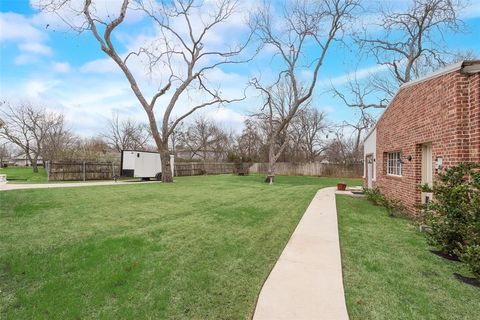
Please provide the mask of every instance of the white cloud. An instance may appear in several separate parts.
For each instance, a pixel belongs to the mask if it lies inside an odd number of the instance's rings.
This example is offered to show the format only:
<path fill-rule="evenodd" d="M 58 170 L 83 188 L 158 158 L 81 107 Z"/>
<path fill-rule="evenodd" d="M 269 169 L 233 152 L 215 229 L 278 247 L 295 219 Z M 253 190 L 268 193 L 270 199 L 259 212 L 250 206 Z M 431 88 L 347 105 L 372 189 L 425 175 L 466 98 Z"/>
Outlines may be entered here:
<path fill-rule="evenodd" d="M 32 64 L 38 62 L 39 60 L 38 58 L 32 55 L 28 54 L 19 54 L 21 55 L 17 55 L 14 59 L 14 64 L 17 65 L 21 65 Z"/>
<path fill-rule="evenodd" d="M 323 106 L 319 107 L 319 110 L 325 112 L 327 114 L 331 114 L 335 112 L 335 107 L 328 105 Z"/>
<path fill-rule="evenodd" d="M 69 63 L 67 62 L 55 62 L 52 64 L 52 68 L 55 72 L 62 73 L 68 73 L 71 69 L 71 67 Z"/>
<path fill-rule="evenodd" d="M 228 82 L 236 85 L 240 87 L 246 84 L 247 82 L 247 78 L 237 73 L 231 72 L 226 72 L 219 68 L 215 68 L 206 73 L 206 78 L 211 82 L 224 84 Z"/>
<path fill-rule="evenodd" d="M 46 34 L 38 29 L 31 25 L 30 21 L 26 18 L 23 15 L 9 12 L 0 12 L 0 42 L 7 41 L 15 41 L 38 42 L 42 41 L 46 39 Z"/>
<path fill-rule="evenodd" d="M 466 7 L 461 11 L 460 16 L 465 19 L 477 18 L 480 17 L 480 1 L 476 0 L 471 0 Z"/>
<path fill-rule="evenodd" d="M 33 98 L 41 98 L 42 95 L 50 89 L 54 88 L 58 83 L 58 81 L 51 81 L 35 80 L 31 80 L 27 82 L 26 82 L 24 86 L 24 94 Z"/>
<path fill-rule="evenodd" d="M 14 13 L 8 12 L 6 13 L 0 13 L 0 43 L 14 43 L 21 53 L 16 56 L 13 62 L 18 65 L 32 64 L 38 62 L 38 56 L 53 56 L 53 50 L 47 45 L 44 43 L 48 40 L 48 36 L 46 32 L 37 28 L 32 24 L 31 20 L 22 15 Z"/>
<path fill-rule="evenodd" d="M 98 59 L 90 61 L 86 63 L 80 67 L 80 72 L 85 73 L 99 74 L 112 73 L 116 73 L 120 74 L 121 72 L 119 68 L 111 58 L 101 58 L 103 59 Z"/>
<path fill-rule="evenodd" d="M 35 9 L 39 9 L 45 6 L 54 5 L 56 8 L 55 12 L 39 11 L 32 19 L 35 25 L 52 29 L 66 31 L 71 29 L 71 27 L 78 28 L 82 27 L 85 19 L 82 12 L 84 3 L 84 0 L 71 0 L 67 2 L 63 0 L 30 0 L 30 6 Z M 118 16 L 123 0 L 94 0 L 92 4 L 92 14 L 98 19 L 104 21 L 110 21 Z M 131 10 L 129 9 L 124 20 L 124 24 L 130 24 L 138 22 L 144 18 L 145 14 L 139 10 Z M 130 7 L 132 7 L 134 2 L 132 0 Z"/>
<path fill-rule="evenodd" d="M 211 118 L 213 120 L 220 122 L 230 122 L 243 123 L 245 116 L 239 113 L 238 112 L 225 107 L 220 107 L 212 110 L 207 113 L 207 117 Z"/>
<path fill-rule="evenodd" d="M 353 72 L 349 72 L 345 74 L 327 79 L 322 79 L 319 83 L 320 86 L 327 86 L 332 85 L 336 86 L 343 85 L 355 79 L 360 80 L 368 77 L 375 74 L 387 71 L 388 67 L 384 65 L 376 65 L 360 69 Z"/>
<path fill-rule="evenodd" d="M 49 47 L 41 43 L 35 42 L 27 42 L 23 43 L 20 43 L 18 47 L 21 51 L 36 54 L 47 56 L 51 56 L 52 54 L 52 49 Z"/>

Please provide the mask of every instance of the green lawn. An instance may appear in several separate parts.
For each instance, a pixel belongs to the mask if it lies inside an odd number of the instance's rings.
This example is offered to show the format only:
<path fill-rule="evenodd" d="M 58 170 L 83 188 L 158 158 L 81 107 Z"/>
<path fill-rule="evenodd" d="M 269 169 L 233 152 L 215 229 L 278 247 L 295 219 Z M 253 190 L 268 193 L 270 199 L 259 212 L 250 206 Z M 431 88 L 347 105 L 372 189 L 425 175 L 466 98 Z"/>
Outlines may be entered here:
<path fill-rule="evenodd" d="M 11 166 L 6 168 L 0 168 L 0 174 L 7 174 L 7 180 L 11 183 L 44 183 L 48 182 L 47 179 L 47 175 L 45 169 L 42 167 L 38 167 L 39 171 L 38 173 L 33 173 L 33 169 L 30 167 L 15 167 Z"/>
<path fill-rule="evenodd" d="M 277 177 L 277 182 L 272 187 L 262 182 L 264 176 L 256 175 L 244 177 L 225 175 L 221 176 L 184 177 L 173 184 L 140 184 L 120 186 L 25 190 L 0 192 L 0 319 L 94 319 L 245 319 L 251 316 L 259 290 L 316 191 L 321 187 L 333 185 L 340 179 L 305 177 Z M 359 180 L 346 179 L 347 183 L 360 184 Z"/>
<path fill-rule="evenodd" d="M 446 260 L 430 253 L 424 235 L 418 232 L 412 223 L 405 219 L 388 217 L 384 209 L 370 204 L 367 200 L 337 195 L 337 203 L 339 218 L 339 227 L 347 307 L 351 319 L 479 319 L 480 311 L 480 289 L 461 283 L 452 275 L 455 271 L 466 276 L 471 276 L 463 263 Z"/>

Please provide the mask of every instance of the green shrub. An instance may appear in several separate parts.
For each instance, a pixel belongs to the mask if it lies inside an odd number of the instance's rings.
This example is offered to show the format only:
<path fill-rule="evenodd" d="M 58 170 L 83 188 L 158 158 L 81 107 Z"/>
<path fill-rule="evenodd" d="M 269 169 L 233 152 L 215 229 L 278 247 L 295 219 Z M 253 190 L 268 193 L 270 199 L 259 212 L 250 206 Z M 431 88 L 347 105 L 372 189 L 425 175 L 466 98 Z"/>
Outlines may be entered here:
<path fill-rule="evenodd" d="M 393 217 L 398 216 L 404 216 L 406 211 L 404 206 L 401 201 L 397 199 L 393 199 L 389 200 L 390 199 L 385 198 L 384 206 L 387 210 L 388 214 Z"/>
<path fill-rule="evenodd" d="M 379 189 L 375 187 L 375 188 L 368 189 L 370 188 L 364 188 L 364 192 L 365 194 L 367 199 L 375 205 L 379 206 L 383 206 L 383 205 L 385 202 L 385 196 L 381 193 Z"/>
<path fill-rule="evenodd" d="M 378 188 L 373 188 L 369 189 L 364 187 L 364 192 L 367 199 L 375 205 L 385 207 L 389 216 L 403 216 L 405 212 L 405 208 L 400 200 L 395 199 L 391 199 L 391 200 L 387 198 L 382 194 Z"/>
<path fill-rule="evenodd" d="M 480 245 L 471 245 L 473 246 L 468 246 L 464 248 L 464 252 L 460 255 L 461 262 L 462 261 L 467 264 L 476 278 L 480 279 Z"/>
<path fill-rule="evenodd" d="M 451 168 L 444 173 L 439 175 L 439 181 L 430 189 L 423 185 L 422 190 L 426 192 L 433 192 L 433 199 L 429 204 L 424 207 L 424 223 L 432 229 L 428 234 L 429 243 L 448 253 L 457 255 L 470 266 L 471 270 L 477 270 L 476 276 L 478 276 L 480 244 L 480 176 L 478 171 L 480 164 L 464 163 Z"/>

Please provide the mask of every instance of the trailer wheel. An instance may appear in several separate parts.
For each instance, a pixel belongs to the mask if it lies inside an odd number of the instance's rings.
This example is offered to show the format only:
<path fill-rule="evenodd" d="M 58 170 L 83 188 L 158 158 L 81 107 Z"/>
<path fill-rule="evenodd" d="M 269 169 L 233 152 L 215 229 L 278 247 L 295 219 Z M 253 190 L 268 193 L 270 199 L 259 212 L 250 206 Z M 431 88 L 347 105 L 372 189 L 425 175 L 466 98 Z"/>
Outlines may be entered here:
<path fill-rule="evenodd" d="M 161 181 L 162 177 L 162 173 L 157 173 L 155 177 L 157 181 Z"/>

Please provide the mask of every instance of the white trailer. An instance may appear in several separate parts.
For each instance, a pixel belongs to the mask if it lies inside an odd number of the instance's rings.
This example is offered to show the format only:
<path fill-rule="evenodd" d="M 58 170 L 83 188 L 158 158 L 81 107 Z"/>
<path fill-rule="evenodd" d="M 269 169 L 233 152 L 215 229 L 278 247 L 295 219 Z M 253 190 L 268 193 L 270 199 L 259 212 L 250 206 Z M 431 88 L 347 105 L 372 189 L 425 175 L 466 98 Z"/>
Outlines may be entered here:
<path fill-rule="evenodd" d="M 160 154 L 156 152 L 151 152 L 131 150 L 123 150 L 121 154 L 121 176 L 148 179 L 154 178 L 161 181 L 162 171 L 162 167 L 161 163 Z M 174 172 L 174 156 L 171 154 L 170 159 L 172 177 Z"/>

